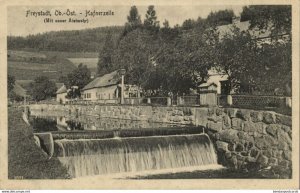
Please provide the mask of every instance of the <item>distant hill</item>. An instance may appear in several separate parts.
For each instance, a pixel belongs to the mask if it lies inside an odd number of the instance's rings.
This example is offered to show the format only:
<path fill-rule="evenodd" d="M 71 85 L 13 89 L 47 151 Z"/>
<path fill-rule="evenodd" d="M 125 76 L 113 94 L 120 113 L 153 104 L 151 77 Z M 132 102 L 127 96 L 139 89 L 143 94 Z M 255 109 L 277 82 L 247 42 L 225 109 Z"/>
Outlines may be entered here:
<path fill-rule="evenodd" d="M 8 50 L 7 57 L 8 55 L 8 73 L 16 78 L 16 80 L 21 81 L 19 84 L 26 87 L 28 83 L 35 79 L 38 76 L 46 76 L 57 83 L 60 76 L 65 76 L 77 67 L 81 63 L 87 66 L 91 71 L 94 76 L 97 70 L 98 54 L 97 52 L 70 52 L 48 51 L 36 51 L 14 50 Z"/>
<path fill-rule="evenodd" d="M 43 33 L 41 34 L 31 35 L 24 37 L 8 36 L 8 50 L 23 50 L 25 49 L 33 51 L 53 51 L 76 52 L 99 52 L 103 47 L 106 36 L 110 32 L 112 35 L 113 43 L 116 44 L 124 28 L 120 26 L 111 26 L 109 27 L 101 27 L 97 28 L 80 30 L 62 31 L 56 31 Z"/>

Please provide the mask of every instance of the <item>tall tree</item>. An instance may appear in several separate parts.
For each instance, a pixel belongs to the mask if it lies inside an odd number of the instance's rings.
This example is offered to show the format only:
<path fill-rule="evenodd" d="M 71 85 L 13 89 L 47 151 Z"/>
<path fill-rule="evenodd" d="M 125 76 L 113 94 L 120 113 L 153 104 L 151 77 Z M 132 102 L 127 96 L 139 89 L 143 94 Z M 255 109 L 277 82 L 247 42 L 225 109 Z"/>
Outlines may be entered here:
<path fill-rule="evenodd" d="M 155 10 L 153 5 L 149 5 L 151 6 L 148 6 L 148 9 L 145 16 L 144 24 L 145 28 L 153 31 L 157 31 L 159 28 L 159 21 L 157 21 L 156 11 Z"/>
<path fill-rule="evenodd" d="M 30 84 L 30 88 L 31 88 L 29 91 L 33 99 L 37 101 L 44 100 L 51 97 L 55 96 L 56 88 L 56 86 L 54 82 L 50 81 L 48 77 L 42 76 L 40 76 L 36 78 L 33 83 Z"/>
<path fill-rule="evenodd" d="M 206 19 L 209 24 L 215 26 L 225 25 L 233 23 L 232 22 L 232 18 L 235 16 L 233 10 L 229 10 L 228 9 L 224 10 L 221 10 L 216 12 L 212 12 L 208 15 L 207 19 Z"/>
<path fill-rule="evenodd" d="M 83 65 L 82 63 L 80 64 L 79 64 L 77 68 L 72 71 L 72 72 L 67 75 L 67 80 L 65 83 L 65 84 L 67 88 L 71 88 L 73 86 L 78 86 L 79 89 L 81 89 L 88 84 L 91 80 L 91 73 L 89 69 L 88 69 L 86 65 Z"/>
<path fill-rule="evenodd" d="M 272 35 L 276 37 L 277 36 L 281 34 L 286 33 L 290 34 L 291 32 L 291 21 L 292 23 L 291 6 L 289 5 L 250 5 L 252 6 L 247 6 L 243 7 L 243 10 L 241 14 L 241 21 L 251 20 L 250 21 L 250 28 L 254 28 L 256 27 L 260 30 L 267 30 L 271 31 Z"/>
<path fill-rule="evenodd" d="M 114 51 L 114 46 L 113 42 L 112 35 L 109 31 L 106 36 L 105 42 L 101 52 L 100 51 L 98 61 L 97 68 L 97 72 L 98 76 L 101 76 L 108 73 L 112 71 L 113 67 L 112 59 L 112 55 Z"/>
<path fill-rule="evenodd" d="M 126 34 L 140 27 L 141 27 L 142 23 L 141 18 L 138 12 L 138 10 L 136 6 L 132 6 L 129 12 L 129 15 L 127 17 L 127 22 L 125 24 L 124 30 L 122 34 L 121 38 L 125 36 L 126 36 Z"/>

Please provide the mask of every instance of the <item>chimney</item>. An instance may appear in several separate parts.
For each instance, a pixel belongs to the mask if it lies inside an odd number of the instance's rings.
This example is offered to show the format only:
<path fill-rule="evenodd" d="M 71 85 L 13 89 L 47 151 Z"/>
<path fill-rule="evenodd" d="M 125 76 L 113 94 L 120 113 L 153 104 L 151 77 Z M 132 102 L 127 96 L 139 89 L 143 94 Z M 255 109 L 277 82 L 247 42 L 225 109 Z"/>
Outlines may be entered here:
<path fill-rule="evenodd" d="M 240 23 L 240 19 L 242 19 L 238 16 L 234 16 L 233 18 L 232 16 L 232 24 L 236 24 Z"/>

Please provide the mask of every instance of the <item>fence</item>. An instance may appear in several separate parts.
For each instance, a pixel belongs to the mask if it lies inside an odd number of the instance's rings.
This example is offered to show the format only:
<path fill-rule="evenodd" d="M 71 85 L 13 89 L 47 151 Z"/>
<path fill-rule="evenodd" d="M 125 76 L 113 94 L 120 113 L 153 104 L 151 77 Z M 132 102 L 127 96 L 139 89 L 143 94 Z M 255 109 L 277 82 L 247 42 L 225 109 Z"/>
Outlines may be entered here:
<path fill-rule="evenodd" d="M 182 106 L 182 105 L 195 106 L 199 106 L 200 104 L 200 96 L 198 95 L 192 95 L 190 96 L 181 96 L 177 98 L 177 105 Z"/>
<path fill-rule="evenodd" d="M 151 98 L 147 98 L 147 103 L 150 104 L 159 105 L 170 106 L 171 104 L 171 98 L 169 97 L 149 97 Z M 145 102 L 145 100 L 142 101 Z"/>
<path fill-rule="evenodd" d="M 277 108 L 280 107 L 284 107 L 286 104 L 286 97 L 270 96 L 264 96 L 238 95 L 232 95 L 232 104 L 233 106 L 244 107 L 252 107 L 256 106 L 257 107 L 273 107 Z"/>

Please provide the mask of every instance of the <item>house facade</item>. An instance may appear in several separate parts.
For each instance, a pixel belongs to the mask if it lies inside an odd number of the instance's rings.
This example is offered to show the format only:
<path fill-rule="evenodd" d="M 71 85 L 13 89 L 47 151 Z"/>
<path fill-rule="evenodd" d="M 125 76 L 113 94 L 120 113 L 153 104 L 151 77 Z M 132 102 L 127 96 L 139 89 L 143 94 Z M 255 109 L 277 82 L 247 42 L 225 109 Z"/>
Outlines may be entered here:
<path fill-rule="evenodd" d="M 114 71 L 112 72 L 104 75 L 100 77 L 95 78 L 95 79 L 84 87 L 81 91 L 81 97 L 83 100 L 90 101 L 104 101 L 107 103 L 119 103 L 119 99 L 121 98 L 121 77 L 118 72 L 119 71 Z M 124 84 L 124 98 L 138 97 L 139 95 L 139 89 L 137 89 L 137 86 Z"/>

